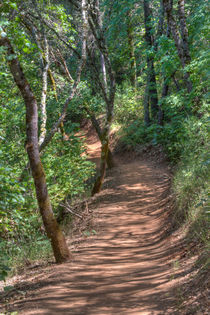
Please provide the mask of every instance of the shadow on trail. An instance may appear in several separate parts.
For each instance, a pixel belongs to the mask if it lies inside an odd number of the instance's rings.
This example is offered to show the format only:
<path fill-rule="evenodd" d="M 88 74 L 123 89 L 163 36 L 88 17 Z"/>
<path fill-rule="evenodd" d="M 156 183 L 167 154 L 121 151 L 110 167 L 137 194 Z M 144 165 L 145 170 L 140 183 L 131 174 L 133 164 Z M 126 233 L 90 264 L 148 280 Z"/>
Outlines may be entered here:
<path fill-rule="evenodd" d="M 171 247 L 169 243 L 169 239 L 165 237 L 167 213 L 169 180 L 162 170 L 158 170 L 148 163 L 139 161 L 120 165 L 111 172 L 105 183 L 105 189 L 98 197 L 99 202 L 97 210 L 97 234 L 81 244 L 74 256 L 74 262 L 62 265 L 56 265 L 50 273 L 41 280 L 39 276 L 34 283 L 23 282 L 20 289 L 27 292 L 26 298 L 22 301 L 17 301 L 10 307 L 10 311 L 19 310 L 21 314 L 44 314 L 48 315 L 57 314 L 88 315 L 108 315 L 117 314 L 121 315 L 148 314 L 173 314 L 174 298 L 169 283 L 171 279 L 171 268 L 168 262 L 171 252 Z"/>

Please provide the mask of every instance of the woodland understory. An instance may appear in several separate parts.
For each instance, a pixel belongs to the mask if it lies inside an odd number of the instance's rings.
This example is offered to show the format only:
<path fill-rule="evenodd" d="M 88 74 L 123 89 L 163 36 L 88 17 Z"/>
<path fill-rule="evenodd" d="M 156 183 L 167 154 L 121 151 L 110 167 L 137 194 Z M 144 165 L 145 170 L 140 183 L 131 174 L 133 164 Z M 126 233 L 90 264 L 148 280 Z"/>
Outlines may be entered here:
<path fill-rule="evenodd" d="M 28 266 L 50 262 L 67 263 L 74 258 L 68 245 L 67 227 L 81 232 L 84 238 L 96 234 L 97 230 L 80 229 L 84 211 L 88 212 L 88 206 L 104 188 L 104 181 L 121 166 L 119 158 L 147 159 L 161 169 L 162 159 L 170 170 L 170 206 L 166 222 L 167 235 L 172 234 L 178 238 L 184 235 L 183 251 L 178 258 L 192 258 L 192 278 L 185 285 L 186 296 L 178 296 L 179 304 L 187 308 L 179 314 L 208 314 L 203 296 L 207 294 L 209 235 L 208 229 L 209 219 L 209 106 L 208 75 L 209 54 L 208 45 L 209 21 L 208 0 L 140 0 L 60 0 L 0 0 L 0 74 L 1 80 L 0 93 L 0 277 L 3 292 L 8 293 L 13 287 L 7 284 L 10 278 L 18 274 Z M 99 155 L 91 158 L 88 141 L 93 135 L 100 145 Z M 204 293 L 191 308 L 187 302 L 191 292 Z"/>

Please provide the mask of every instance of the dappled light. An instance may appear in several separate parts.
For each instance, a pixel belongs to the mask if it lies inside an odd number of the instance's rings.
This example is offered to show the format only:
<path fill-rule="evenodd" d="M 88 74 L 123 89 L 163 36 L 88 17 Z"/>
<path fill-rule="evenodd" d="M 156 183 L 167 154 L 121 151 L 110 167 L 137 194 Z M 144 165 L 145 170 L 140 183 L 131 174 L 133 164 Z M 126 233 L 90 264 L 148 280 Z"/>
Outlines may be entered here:
<path fill-rule="evenodd" d="M 87 315 L 209 315 L 208 289 L 209 245 L 209 120 L 208 51 L 209 9 L 207 0 L 130 0 L 124 1 L 110 0 L 0 0 L 0 212 L 0 315 L 58 314 Z"/>

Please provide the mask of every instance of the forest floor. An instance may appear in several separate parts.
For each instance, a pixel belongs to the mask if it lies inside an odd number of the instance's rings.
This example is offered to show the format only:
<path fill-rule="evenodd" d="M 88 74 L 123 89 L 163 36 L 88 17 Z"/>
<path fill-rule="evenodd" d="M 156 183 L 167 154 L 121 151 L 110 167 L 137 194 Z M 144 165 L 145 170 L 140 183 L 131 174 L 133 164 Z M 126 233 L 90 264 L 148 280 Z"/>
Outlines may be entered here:
<path fill-rule="evenodd" d="M 196 254 L 186 258 L 186 248 L 180 235 L 168 233 L 170 216 L 173 204 L 170 192 L 170 171 L 166 162 L 145 157 L 134 157 L 132 153 L 115 156 L 116 167 L 108 171 L 102 192 L 95 197 L 93 202 L 86 206 L 84 213 L 86 217 L 86 224 L 84 228 L 80 218 L 76 219 L 78 223 L 76 232 L 68 241 L 73 254 L 73 261 L 61 265 L 51 264 L 47 266 L 36 266 L 25 271 L 24 275 L 18 277 L 13 284 L 15 289 L 12 293 L 4 296 L 4 306 L 8 312 L 16 311 L 20 314 L 42 314 L 49 315 L 58 314 L 87 315 L 118 315 L 197 314 L 209 314 L 196 307 L 196 300 L 194 305 L 195 311 L 187 312 L 181 308 L 182 302 L 186 299 L 185 290 L 181 285 L 193 272 L 193 264 L 197 258 Z M 89 155 L 91 160 L 98 163 L 100 154 L 100 144 L 95 135 L 89 134 L 87 142 Z"/>

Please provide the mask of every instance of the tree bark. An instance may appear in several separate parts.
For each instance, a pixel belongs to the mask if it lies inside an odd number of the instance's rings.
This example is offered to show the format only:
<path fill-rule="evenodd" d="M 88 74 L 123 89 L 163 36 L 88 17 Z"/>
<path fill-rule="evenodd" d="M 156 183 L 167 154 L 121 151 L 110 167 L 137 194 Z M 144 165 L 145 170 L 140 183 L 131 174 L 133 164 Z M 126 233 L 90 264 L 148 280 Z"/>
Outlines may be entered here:
<path fill-rule="evenodd" d="M 154 59 L 152 56 L 148 62 L 149 69 L 148 67 L 149 77 L 149 93 L 151 112 L 151 117 L 154 122 L 157 120 L 157 116 L 159 108 L 158 101 L 157 86 L 156 81 L 156 77 L 154 65 Z"/>
<path fill-rule="evenodd" d="M 108 151 L 106 159 L 106 161 L 108 169 L 110 169 L 114 167 L 115 167 L 115 163 L 112 151 L 110 149 L 108 144 Z"/>
<path fill-rule="evenodd" d="M 162 126 L 163 126 L 164 114 L 163 108 L 162 107 L 162 103 L 165 97 L 168 95 L 169 87 L 168 81 L 166 76 L 165 73 L 162 73 L 163 79 L 163 83 L 161 97 L 161 101 L 159 105 L 158 116 L 158 124 Z M 156 38 L 155 39 L 155 45 L 154 43 L 155 52 L 159 51 L 158 50 L 158 40 L 163 34 L 164 30 L 164 26 L 165 10 L 163 3 L 163 0 L 160 0 L 160 9 L 159 20 Z M 170 36 L 170 30 L 168 26 L 166 34 L 169 39 Z"/>
<path fill-rule="evenodd" d="M 100 50 L 100 59 L 102 75 L 103 79 L 104 88 L 107 92 L 107 81 L 106 68 L 105 59 L 103 54 Z M 98 19 L 98 23 L 100 26 L 101 29 L 102 27 L 102 19 L 100 9 L 100 5 L 99 0 L 96 0 L 96 7 Z"/>
<path fill-rule="evenodd" d="M 58 48 L 57 51 L 57 52 L 60 57 L 61 60 L 66 74 L 70 83 L 73 83 L 74 81 L 70 73 L 65 60 L 62 54 Z"/>
<path fill-rule="evenodd" d="M 131 83 L 134 88 L 136 88 L 137 78 L 137 74 L 136 76 L 137 71 L 136 66 L 136 62 L 134 46 L 134 37 L 133 28 L 131 22 L 131 14 L 130 9 L 127 13 L 127 35 L 128 41 L 129 53 L 131 69 L 131 73 L 130 77 Z"/>
<path fill-rule="evenodd" d="M 144 122 L 147 127 L 149 126 L 151 120 L 150 118 L 149 103 L 149 79 L 147 76 L 146 89 L 145 87 L 144 103 Z"/>
<path fill-rule="evenodd" d="M 104 100 L 106 104 L 106 120 L 105 125 L 102 131 L 102 137 L 101 160 L 99 174 L 97 178 L 92 191 L 92 195 L 100 191 L 104 180 L 106 169 L 106 163 L 108 151 L 109 143 L 109 134 L 113 116 L 114 102 L 116 89 L 115 78 L 111 63 L 109 56 L 108 50 L 101 25 L 100 24 L 97 15 L 97 11 L 95 7 L 95 3 L 90 3 L 89 12 L 89 16 L 88 20 L 90 28 L 94 37 L 96 41 L 97 46 L 100 52 L 103 54 L 107 69 L 109 80 L 109 88 L 105 89 L 103 84 L 101 84 L 99 77 L 99 82 Z"/>
<path fill-rule="evenodd" d="M 147 66 L 148 86 L 148 91 L 151 107 L 151 117 L 154 122 L 157 118 L 158 114 L 158 99 L 157 88 L 155 71 L 154 64 L 154 58 L 152 54 L 150 53 L 147 57 Z M 144 0 L 144 11 L 145 31 L 145 38 L 147 46 L 148 49 L 151 50 L 153 43 L 152 33 L 151 18 L 152 13 L 151 9 L 149 5 L 149 1 L 148 0 Z"/>
<path fill-rule="evenodd" d="M 87 15 L 86 0 L 82 0 L 81 3 L 81 11 L 83 24 L 82 27 L 82 52 L 79 65 L 77 70 L 77 74 L 69 96 L 66 100 L 63 106 L 63 109 L 58 120 L 55 122 L 51 129 L 46 136 L 39 149 L 41 153 L 44 149 L 49 143 L 52 139 L 60 126 L 64 120 L 66 116 L 67 109 L 69 104 L 74 97 L 77 90 L 78 85 L 80 81 L 82 71 L 84 66 L 85 66 L 86 60 L 86 48 L 87 38 L 88 26 Z"/>
<path fill-rule="evenodd" d="M 185 10 L 185 1 L 183 0 L 178 0 L 178 13 L 180 25 L 180 30 L 182 39 L 182 43 L 183 55 L 185 66 L 189 64 L 191 62 L 191 58 L 189 49 L 188 38 L 188 31 L 186 23 Z M 191 82 L 189 73 L 185 71 L 184 76 L 186 83 L 187 89 L 189 93 L 191 92 L 193 87 Z"/>
<path fill-rule="evenodd" d="M 109 146 L 109 136 L 110 128 L 113 117 L 113 104 L 110 104 L 109 110 L 107 112 L 107 117 L 106 124 L 102 132 L 101 137 L 101 141 L 102 145 L 101 150 L 101 155 L 99 172 L 95 182 L 94 186 L 92 190 L 92 196 L 99 192 L 101 190 L 105 175 L 106 171 L 106 164 Z"/>
<path fill-rule="evenodd" d="M 8 38 L 0 38 L 0 46 L 5 46 L 7 50 L 7 54 L 9 58 L 9 66 L 14 79 L 21 93 L 25 103 L 26 111 L 26 148 L 28 155 L 34 181 L 37 199 L 40 211 L 47 234 L 51 242 L 56 262 L 61 263 L 69 260 L 71 256 L 63 234 L 54 216 L 51 205 L 47 189 L 45 174 L 43 168 L 40 158 L 38 140 L 38 114 L 37 103 L 30 86 L 26 79 L 22 69 Z"/>
<path fill-rule="evenodd" d="M 190 53 L 189 49 L 188 38 L 188 31 L 186 23 L 185 10 L 185 1 L 183 0 L 178 0 L 178 13 L 180 25 L 180 29 L 182 40 L 183 56 L 185 61 L 185 65 L 190 63 L 191 61 Z"/>
<path fill-rule="evenodd" d="M 179 0 L 178 2 L 179 10 L 178 8 L 180 24 L 182 38 L 180 38 L 179 32 L 177 27 L 176 22 L 173 16 L 173 1 L 169 0 L 163 0 L 164 7 L 166 12 L 168 25 L 172 34 L 181 64 L 183 69 L 185 69 L 186 65 L 190 62 L 190 57 L 188 43 L 187 27 L 186 26 L 184 8 L 184 2 L 183 0 Z M 189 94 L 192 90 L 192 83 L 190 79 L 190 75 L 189 72 L 185 71 L 184 76 L 185 85 Z"/>
<path fill-rule="evenodd" d="M 96 118 L 94 113 L 92 112 L 86 107 L 85 109 L 88 114 L 89 115 L 93 126 L 96 132 L 101 143 L 101 145 L 103 141 L 102 136 L 102 130 L 97 119 Z M 114 168 L 115 164 L 113 156 L 108 144 L 108 152 L 106 158 L 106 162 L 108 169 Z"/>
<path fill-rule="evenodd" d="M 94 184 L 94 186 L 92 190 L 92 196 L 99 192 L 101 190 L 105 175 L 106 169 L 106 163 L 108 152 L 108 136 L 106 135 L 103 136 L 101 151 L 100 166 L 98 175 Z"/>
<path fill-rule="evenodd" d="M 158 124 L 162 126 L 163 126 L 164 112 L 162 108 L 162 102 L 164 99 L 168 94 L 169 86 L 166 78 L 164 75 L 164 80 L 162 89 L 161 100 L 161 104 L 159 105 L 158 120 Z"/>
<path fill-rule="evenodd" d="M 45 34 L 44 35 L 44 47 L 42 59 L 43 66 L 42 75 L 42 92 L 40 105 L 41 113 L 41 123 L 39 141 L 39 145 L 41 145 L 46 135 L 46 130 L 47 116 L 46 105 L 47 91 L 48 81 L 47 83 L 47 78 L 49 66 L 49 49 L 47 40 Z"/>

